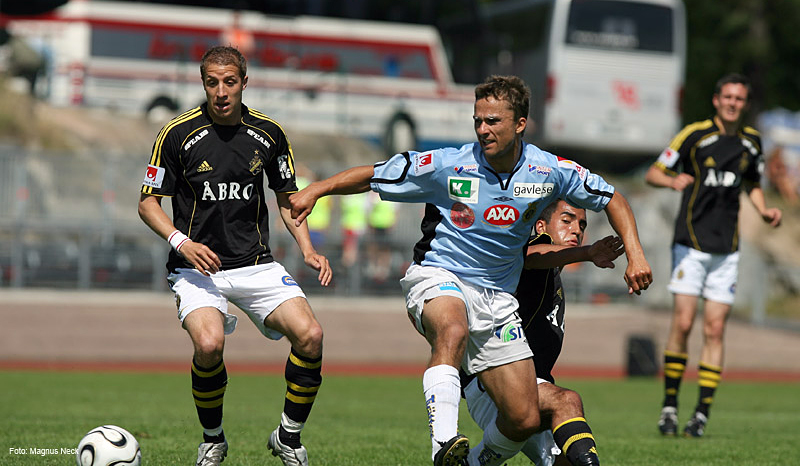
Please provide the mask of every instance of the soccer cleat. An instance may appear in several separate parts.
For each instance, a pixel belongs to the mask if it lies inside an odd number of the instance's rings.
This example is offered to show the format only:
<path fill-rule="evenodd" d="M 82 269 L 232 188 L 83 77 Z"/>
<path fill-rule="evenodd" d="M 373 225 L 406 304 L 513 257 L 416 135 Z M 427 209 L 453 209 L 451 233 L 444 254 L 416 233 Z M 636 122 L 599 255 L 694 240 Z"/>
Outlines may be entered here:
<path fill-rule="evenodd" d="M 459 434 L 445 442 L 441 444 L 441 448 L 435 455 L 433 463 L 434 466 L 466 466 L 469 453 L 469 443 L 468 438 L 463 435 Z"/>
<path fill-rule="evenodd" d="M 701 437 L 704 435 L 704 431 L 707 421 L 707 417 L 703 414 L 699 412 L 695 412 L 691 419 L 687 423 L 685 427 L 683 432 L 684 436 L 689 437 Z"/>
<path fill-rule="evenodd" d="M 227 456 L 228 446 L 227 440 L 222 443 L 200 443 L 198 450 L 198 456 L 196 466 L 217 466 L 225 460 L 223 459 Z"/>
<path fill-rule="evenodd" d="M 272 455 L 279 457 L 285 466 L 308 466 L 308 461 L 307 452 L 304 446 L 301 445 L 300 448 L 295 449 L 280 442 L 279 435 L 280 426 L 271 433 L 268 442 L 268 448 L 272 451 Z"/>
<path fill-rule="evenodd" d="M 669 436 L 674 436 L 677 432 L 677 408 L 668 406 L 662 408 L 661 415 L 657 425 L 662 435 Z"/>

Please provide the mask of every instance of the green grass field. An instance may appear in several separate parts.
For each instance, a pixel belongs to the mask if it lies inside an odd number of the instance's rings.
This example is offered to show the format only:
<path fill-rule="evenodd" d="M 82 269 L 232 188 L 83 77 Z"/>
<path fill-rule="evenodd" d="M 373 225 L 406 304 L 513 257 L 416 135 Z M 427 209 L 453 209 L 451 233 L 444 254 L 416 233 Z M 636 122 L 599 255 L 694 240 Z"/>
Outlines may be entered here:
<path fill-rule="evenodd" d="M 157 373 L 112 373 L 0 371 L 0 386 L 4 395 L 0 408 L 0 465 L 55 465 L 74 464 L 74 457 L 60 454 L 40 456 L 27 453 L 33 448 L 48 449 L 74 448 L 85 432 L 100 424 L 117 424 L 131 431 L 139 439 L 145 465 L 193 465 L 201 435 L 189 389 L 189 374 Z M 701 439 L 663 438 L 657 433 L 656 424 L 661 396 L 661 382 L 654 378 L 627 380 L 561 380 L 562 385 L 578 390 L 583 395 L 588 418 L 598 443 L 601 460 L 606 465 L 767 465 L 799 464 L 800 394 L 798 384 L 723 382 L 717 394 L 706 436 Z M 364 377 L 327 375 L 303 437 L 313 465 L 429 465 L 429 443 L 420 377 Z M 284 388 L 282 376 L 231 373 L 225 404 L 225 428 L 231 449 L 225 465 L 281 465 L 265 449 L 266 439 L 279 420 Z M 685 380 L 681 401 L 680 422 L 685 422 L 697 394 L 695 380 Z M 461 429 L 476 445 L 481 436 L 462 404 Z M 528 465 L 526 458 L 516 457 L 508 465 Z"/>

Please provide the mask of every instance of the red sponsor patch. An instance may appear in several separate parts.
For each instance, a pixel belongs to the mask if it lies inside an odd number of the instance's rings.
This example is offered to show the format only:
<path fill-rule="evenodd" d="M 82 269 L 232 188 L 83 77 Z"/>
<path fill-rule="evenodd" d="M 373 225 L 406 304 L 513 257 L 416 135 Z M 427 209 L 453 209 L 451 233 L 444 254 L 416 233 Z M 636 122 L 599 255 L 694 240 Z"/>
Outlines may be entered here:
<path fill-rule="evenodd" d="M 450 218 L 454 225 L 459 228 L 467 228 L 473 225 L 475 218 L 474 211 L 467 205 L 456 201 L 451 208 L 450 214 Z"/>
<path fill-rule="evenodd" d="M 484 213 L 484 220 L 488 223 L 497 226 L 507 226 L 513 224 L 519 217 L 519 211 L 512 206 L 506 205 L 496 205 L 487 209 Z"/>

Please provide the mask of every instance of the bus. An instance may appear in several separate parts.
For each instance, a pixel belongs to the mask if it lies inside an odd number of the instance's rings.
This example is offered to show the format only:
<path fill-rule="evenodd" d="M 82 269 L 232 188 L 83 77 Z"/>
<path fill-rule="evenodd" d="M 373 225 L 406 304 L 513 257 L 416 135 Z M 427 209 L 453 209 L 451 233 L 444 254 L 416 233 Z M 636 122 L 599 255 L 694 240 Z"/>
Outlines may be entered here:
<path fill-rule="evenodd" d="M 199 73 L 199 60 L 206 49 L 217 44 L 232 44 L 242 49 L 248 60 L 249 83 L 244 98 L 246 104 L 271 116 L 289 131 L 360 137 L 380 145 L 387 154 L 462 144 L 475 139 L 471 123 L 474 100 L 473 85 L 455 84 L 438 31 L 432 26 L 305 16 L 292 17 L 223 9 L 87 0 L 72 0 L 51 12 L 33 16 L 0 16 L 0 25 L 14 35 L 25 38 L 43 52 L 48 62 L 46 74 L 37 81 L 37 94 L 54 105 L 110 108 L 160 121 L 205 101 Z"/>
<path fill-rule="evenodd" d="M 532 89 L 531 115 L 535 126 L 525 136 L 541 147 L 562 153 L 571 158 L 620 156 L 630 159 L 651 158 L 665 147 L 680 127 L 685 68 L 686 30 L 684 8 L 680 0 L 511 0 L 502 2 L 481 3 L 476 12 L 443 20 L 440 28 L 446 45 L 450 45 L 453 71 L 457 81 L 474 82 L 491 73 L 520 75 Z"/>

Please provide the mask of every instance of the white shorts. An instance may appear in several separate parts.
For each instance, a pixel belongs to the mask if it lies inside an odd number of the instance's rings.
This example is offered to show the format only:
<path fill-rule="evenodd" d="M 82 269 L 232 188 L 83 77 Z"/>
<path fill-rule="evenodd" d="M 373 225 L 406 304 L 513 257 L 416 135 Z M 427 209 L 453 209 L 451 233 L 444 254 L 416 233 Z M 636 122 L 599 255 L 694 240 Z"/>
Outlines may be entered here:
<path fill-rule="evenodd" d="M 498 411 L 490 396 L 482 389 L 477 378 L 473 378 L 469 384 L 463 388 L 469 413 L 477 425 L 484 431 L 489 424 L 495 421 Z M 547 430 L 529 437 L 521 451 L 537 466 L 552 466 L 561 451 L 554 441 L 552 431 Z M 537 378 L 537 384 L 550 383 L 546 380 Z"/>
<path fill-rule="evenodd" d="M 517 313 L 518 301 L 509 293 L 484 288 L 461 281 L 456 275 L 442 268 L 412 264 L 400 282 L 406 297 L 406 305 L 408 314 L 418 331 L 424 335 L 422 320 L 423 307 L 426 302 L 440 296 L 454 296 L 464 301 L 467 313 L 469 336 L 462 367 L 469 374 L 474 374 L 490 368 L 533 357 L 522 329 L 521 321 Z"/>
<path fill-rule="evenodd" d="M 205 307 L 213 307 L 222 312 L 225 318 L 224 331 L 226 335 L 232 333 L 236 327 L 237 319 L 235 315 L 228 313 L 228 300 L 234 304 L 247 314 L 262 334 L 271 339 L 278 340 L 283 337 L 281 333 L 264 325 L 264 321 L 268 315 L 282 303 L 294 297 L 306 297 L 300 287 L 278 261 L 269 263 L 220 271 L 207 277 L 195 269 L 179 268 L 167 277 L 171 288 L 175 295 L 179 319 L 182 323 L 186 316 L 194 310 Z"/>
<path fill-rule="evenodd" d="M 704 252 L 679 244 L 674 244 L 672 248 L 673 266 L 671 278 L 668 289 L 671 293 L 702 297 L 709 300 L 725 304 L 733 304 L 738 273 L 739 253 L 717 254 Z"/>

